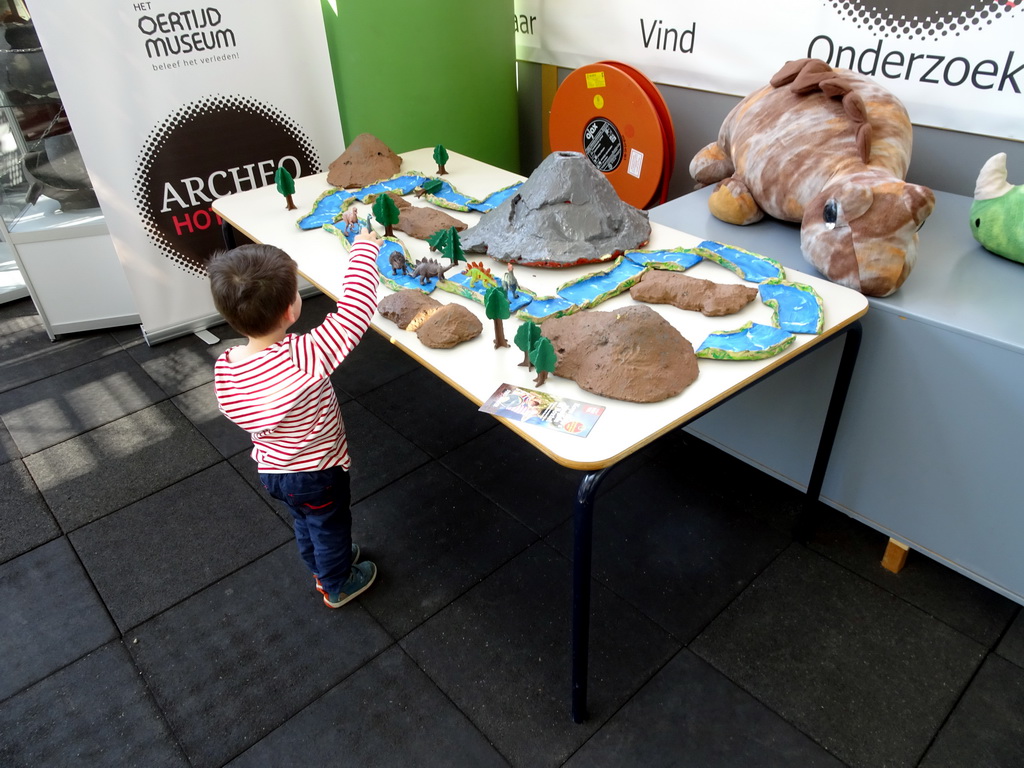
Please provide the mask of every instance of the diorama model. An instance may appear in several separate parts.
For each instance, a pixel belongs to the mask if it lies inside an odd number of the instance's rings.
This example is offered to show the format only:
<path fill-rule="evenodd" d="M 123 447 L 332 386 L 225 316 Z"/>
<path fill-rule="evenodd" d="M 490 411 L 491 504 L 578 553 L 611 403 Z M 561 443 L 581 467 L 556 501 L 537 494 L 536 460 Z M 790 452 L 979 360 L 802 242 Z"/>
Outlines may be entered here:
<path fill-rule="evenodd" d="M 359 229 L 358 208 L 353 205 L 346 209 L 342 216 L 342 221 L 344 225 L 343 230 L 346 236 Z"/>
<path fill-rule="evenodd" d="M 378 196 L 372 207 L 373 213 L 379 223 L 385 227 L 385 236 L 390 238 L 394 236 L 394 227 L 398 222 L 400 218 L 400 214 L 398 206 L 390 195 L 386 194 Z"/>
<path fill-rule="evenodd" d="M 788 62 L 767 84 L 738 103 L 723 121 L 717 141 L 705 147 L 691 160 L 690 175 L 702 185 L 718 184 L 709 201 L 710 211 L 720 220 L 741 225 L 757 221 L 766 213 L 776 218 L 801 223 L 801 249 L 806 259 L 829 279 L 870 296 L 888 296 L 904 283 L 917 257 L 918 230 L 933 210 L 936 201 L 931 189 L 905 182 L 911 151 L 912 126 L 905 108 L 893 94 L 866 76 L 847 70 L 833 69 L 817 58 Z"/>
<path fill-rule="evenodd" d="M 286 210 L 297 210 L 293 197 L 295 190 L 294 178 L 289 171 L 280 165 L 275 172 L 275 182 L 277 191 L 286 198 Z"/>
<path fill-rule="evenodd" d="M 533 364 L 530 358 L 531 351 L 541 336 L 540 326 L 531 321 L 527 320 L 520 324 L 514 338 L 514 342 L 518 348 L 524 352 L 524 360 L 518 365 L 526 367 L 532 371 L 533 369 Z"/>
<path fill-rule="evenodd" d="M 562 267 L 610 260 L 616 252 L 639 248 L 648 242 L 651 230 L 647 214 L 623 202 L 605 176 L 598 171 L 584 155 L 574 152 L 554 152 L 546 157 L 515 194 L 492 211 L 484 214 L 478 223 L 463 233 L 462 242 L 465 251 L 484 253 L 496 260 L 540 267 Z"/>
<path fill-rule="evenodd" d="M 506 292 L 498 286 L 493 286 L 485 293 L 484 305 L 487 318 L 493 320 L 495 332 L 494 345 L 495 349 L 509 346 L 503 332 L 503 320 L 510 318 L 510 306 Z"/>
<path fill-rule="evenodd" d="M 394 166 L 387 149 L 364 133 L 330 166 L 340 176 L 367 182 L 350 192 L 335 189 L 324 193 L 298 224 L 303 229 L 322 227 L 348 243 L 359 221 L 354 202 L 368 204 L 387 232 L 377 260 L 381 281 L 396 293 L 381 301 L 379 312 L 432 348 L 445 349 L 480 336 L 482 327 L 476 315 L 460 304 L 443 304 L 425 295 L 442 288 L 483 305 L 484 315 L 494 323 L 493 348 L 509 348 L 503 322 L 514 316 L 522 320 L 513 340 L 523 354 L 521 366 L 538 369 L 534 383 L 541 387 L 551 371 L 598 395 L 635 402 L 655 402 L 678 394 L 696 378 L 698 357 L 732 360 L 757 359 L 778 353 L 794 341 L 796 333 L 820 333 L 824 317 L 820 299 L 809 286 L 787 282 L 780 263 L 748 251 L 707 240 L 692 248 L 644 249 L 652 233 L 647 214 L 621 201 L 606 178 L 579 152 L 553 152 L 528 179 L 479 200 L 461 194 L 448 182 Z M 643 305 L 612 313 L 592 310 L 603 301 L 627 291 L 639 302 L 665 303 L 713 317 L 739 312 L 756 297 L 773 309 L 772 326 L 749 322 L 735 330 L 712 333 L 697 351 L 657 312 Z M 415 232 L 439 257 L 410 260 L 404 245 L 393 234 L 405 220 L 436 213 L 431 205 L 482 212 L 474 227 L 457 220 L 427 232 L 420 226 Z M 541 297 L 520 283 L 516 267 L 559 268 L 592 263 L 606 265 L 562 284 L 554 296 Z M 705 261 L 717 263 L 758 288 L 686 277 L 678 273 Z M 482 251 L 506 267 L 498 278 L 483 262 L 468 261 L 465 253 Z M 433 155 L 441 171 L 449 156 L 440 144 Z M 403 196 L 413 194 L 431 206 L 414 206 Z M 378 167 L 386 167 L 390 176 L 377 177 Z M 463 271 L 446 275 L 462 263 Z"/>
<path fill-rule="evenodd" d="M 446 165 L 449 159 L 449 155 L 443 145 L 439 144 L 435 148 L 433 154 L 433 158 L 438 165 L 437 172 L 439 176 L 447 174 Z"/>

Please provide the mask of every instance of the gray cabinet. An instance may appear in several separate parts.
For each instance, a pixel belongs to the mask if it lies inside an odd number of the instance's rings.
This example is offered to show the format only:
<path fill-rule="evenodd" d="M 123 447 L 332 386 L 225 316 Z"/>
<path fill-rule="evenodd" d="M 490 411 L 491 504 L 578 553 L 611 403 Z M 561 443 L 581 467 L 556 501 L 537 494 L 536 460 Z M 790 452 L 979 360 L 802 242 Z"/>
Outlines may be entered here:
<path fill-rule="evenodd" d="M 22 3 L 8 3 L 10 10 L 0 23 L 0 237 L 6 250 L 0 258 L 12 287 L 6 298 L 18 295 L 18 289 L 29 292 L 51 339 L 60 334 L 140 322 L 127 281 L 115 251 L 89 177 L 29 16 Z M 20 281 L 13 278 L 16 266 Z"/>
<path fill-rule="evenodd" d="M 863 342 L 823 489 L 824 502 L 1017 601 L 1024 604 L 1024 559 L 1020 555 L 1024 522 L 1024 267 L 983 250 L 972 238 L 968 224 L 970 198 L 937 191 L 935 211 L 922 229 L 920 259 L 903 287 L 889 298 L 873 299 L 863 322 Z M 805 488 L 838 357 L 838 350 L 824 350 L 808 357 L 691 425 L 691 432 L 797 487 Z M 799 252 L 799 226 L 771 220 L 740 228 L 715 220 L 707 210 L 707 188 L 653 209 L 651 220 L 697 235 L 739 246 L 775 258 L 788 267 L 815 274 Z"/>

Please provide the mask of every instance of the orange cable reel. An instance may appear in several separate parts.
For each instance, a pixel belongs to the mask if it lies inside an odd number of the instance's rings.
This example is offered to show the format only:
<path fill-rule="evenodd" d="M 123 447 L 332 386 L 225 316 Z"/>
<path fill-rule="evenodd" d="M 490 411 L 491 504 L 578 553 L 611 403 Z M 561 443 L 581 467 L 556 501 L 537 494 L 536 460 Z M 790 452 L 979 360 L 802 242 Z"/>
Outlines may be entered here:
<path fill-rule="evenodd" d="M 623 201 L 638 208 L 646 208 L 657 196 L 664 203 L 675 154 L 675 140 L 668 109 L 653 83 L 635 69 L 616 62 L 603 61 L 575 70 L 567 76 L 557 90 L 552 103 L 549 125 L 550 142 L 552 151 L 574 151 L 583 153 L 596 168 L 604 174 Z"/>

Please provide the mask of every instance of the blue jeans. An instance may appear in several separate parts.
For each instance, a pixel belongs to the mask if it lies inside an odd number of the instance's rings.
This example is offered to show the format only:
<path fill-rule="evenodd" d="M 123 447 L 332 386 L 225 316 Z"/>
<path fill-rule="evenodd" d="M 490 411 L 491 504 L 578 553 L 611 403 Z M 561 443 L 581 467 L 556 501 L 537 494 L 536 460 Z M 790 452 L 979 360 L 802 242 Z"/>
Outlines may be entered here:
<path fill-rule="evenodd" d="M 349 474 L 339 466 L 323 470 L 291 473 L 259 473 L 260 480 L 271 496 L 285 503 L 289 509 L 294 521 L 293 527 L 300 555 L 312 574 L 318 577 L 327 593 L 336 594 L 349 577 L 351 566 L 351 501 Z"/>

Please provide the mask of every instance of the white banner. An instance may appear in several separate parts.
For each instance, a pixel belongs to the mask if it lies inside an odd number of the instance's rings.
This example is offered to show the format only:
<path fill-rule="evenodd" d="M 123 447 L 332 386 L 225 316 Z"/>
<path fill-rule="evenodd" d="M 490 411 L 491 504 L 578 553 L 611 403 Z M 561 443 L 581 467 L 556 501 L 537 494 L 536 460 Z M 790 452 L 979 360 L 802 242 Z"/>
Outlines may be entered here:
<path fill-rule="evenodd" d="M 1007 0 L 893 0 L 877 5 L 851 0 L 736 0 L 720 3 L 665 0 L 596 3 L 591 0 L 515 0 L 516 55 L 522 60 L 575 68 L 603 60 L 617 60 L 637 68 L 655 82 L 743 96 L 760 87 L 788 60 L 818 57 L 833 66 L 854 69 L 875 79 L 902 100 L 916 124 L 1013 139 L 1024 139 L 1024 8 Z"/>
<path fill-rule="evenodd" d="M 205 263 L 221 242 L 220 225 L 210 207 L 216 197 L 272 183 L 279 163 L 297 177 L 317 173 L 345 150 L 320 6 L 315 0 L 285 3 L 268 0 L 38 0 L 29 8 L 142 319 L 145 336 L 151 342 L 199 329 L 216 317 L 206 280 Z"/>

